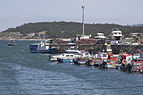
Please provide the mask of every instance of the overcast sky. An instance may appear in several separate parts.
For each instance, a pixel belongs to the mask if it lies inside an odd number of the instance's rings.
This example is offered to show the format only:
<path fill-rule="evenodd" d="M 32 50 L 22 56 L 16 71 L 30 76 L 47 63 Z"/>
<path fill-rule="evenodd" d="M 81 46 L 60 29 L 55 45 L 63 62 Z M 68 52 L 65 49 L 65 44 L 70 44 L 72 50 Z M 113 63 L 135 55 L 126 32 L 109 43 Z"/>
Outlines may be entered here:
<path fill-rule="evenodd" d="M 0 0 L 0 31 L 4 30 L 8 28 L 14 27 L 30 22 L 38 22 L 45 21 L 43 22 L 60 21 L 68 21 L 82 22 L 82 10 L 81 6 L 85 4 L 85 22 L 88 23 L 112 23 L 126 25 L 138 24 L 143 23 L 143 0 Z"/>

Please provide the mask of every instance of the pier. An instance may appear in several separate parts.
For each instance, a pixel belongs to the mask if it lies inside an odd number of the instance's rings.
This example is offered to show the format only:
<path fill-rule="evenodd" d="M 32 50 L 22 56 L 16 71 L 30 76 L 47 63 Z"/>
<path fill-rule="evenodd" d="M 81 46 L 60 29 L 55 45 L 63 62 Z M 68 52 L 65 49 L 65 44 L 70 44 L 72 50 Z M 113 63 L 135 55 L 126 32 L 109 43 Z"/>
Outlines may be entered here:
<path fill-rule="evenodd" d="M 92 45 L 84 44 L 51 44 L 51 46 L 59 47 L 61 50 L 65 50 L 72 46 L 77 46 L 78 48 L 78 49 L 82 50 L 86 50 L 90 52 L 92 54 L 99 53 L 97 52 L 102 52 L 104 48 L 105 50 L 106 48 L 107 47 L 102 44 L 90 44 Z M 143 49 L 143 45 L 111 45 L 111 47 L 113 54 L 119 54 L 120 52 L 121 51 L 122 51 L 132 54 L 137 50 L 142 50 Z"/>

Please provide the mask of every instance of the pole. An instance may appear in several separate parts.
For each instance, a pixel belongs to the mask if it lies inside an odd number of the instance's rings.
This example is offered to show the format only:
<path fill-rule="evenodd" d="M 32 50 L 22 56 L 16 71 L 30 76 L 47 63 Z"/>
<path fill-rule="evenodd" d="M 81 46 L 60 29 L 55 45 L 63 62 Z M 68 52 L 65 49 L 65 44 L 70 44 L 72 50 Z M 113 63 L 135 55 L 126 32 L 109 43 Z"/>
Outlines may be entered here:
<path fill-rule="evenodd" d="M 83 19 L 82 23 L 83 21 L 83 37 L 84 35 L 84 10 L 85 6 L 82 6 L 82 18 L 83 16 L 82 21 Z"/>

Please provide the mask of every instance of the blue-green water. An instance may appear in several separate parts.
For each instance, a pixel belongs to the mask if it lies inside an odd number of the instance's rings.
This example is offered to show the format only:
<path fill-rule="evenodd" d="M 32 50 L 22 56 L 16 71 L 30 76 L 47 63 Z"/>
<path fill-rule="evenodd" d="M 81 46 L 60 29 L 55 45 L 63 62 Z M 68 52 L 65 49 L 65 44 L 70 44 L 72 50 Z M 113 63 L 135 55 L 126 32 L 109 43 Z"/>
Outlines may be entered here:
<path fill-rule="evenodd" d="M 50 63 L 48 60 L 48 55 L 46 54 L 35 54 L 29 53 L 29 45 L 34 42 L 30 41 L 17 41 L 17 46 L 13 47 L 8 47 L 7 45 L 7 41 L 0 41 L 0 95 L 142 95 L 143 89 L 143 74 L 137 73 L 128 73 L 122 72 L 118 70 L 104 70 L 96 68 L 92 68 L 85 66 L 79 66 L 71 64 L 62 64 Z"/>

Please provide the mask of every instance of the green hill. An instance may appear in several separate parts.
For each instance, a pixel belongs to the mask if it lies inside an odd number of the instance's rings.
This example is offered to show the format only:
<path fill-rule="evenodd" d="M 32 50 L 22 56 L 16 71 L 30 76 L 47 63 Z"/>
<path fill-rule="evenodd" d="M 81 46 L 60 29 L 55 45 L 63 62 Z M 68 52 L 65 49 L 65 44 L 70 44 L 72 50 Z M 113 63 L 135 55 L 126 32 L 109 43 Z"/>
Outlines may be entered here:
<path fill-rule="evenodd" d="M 24 35 L 23 36 L 23 37 L 27 35 L 27 33 L 37 33 L 43 31 L 47 31 L 46 34 L 46 38 L 65 37 L 63 38 L 76 37 L 74 36 L 82 34 L 82 23 L 72 22 L 40 22 L 36 23 L 30 23 L 24 24 L 20 26 L 18 26 L 15 28 L 10 28 L 6 30 L 1 33 L 0 32 L 0 37 L 1 37 L 11 32 L 19 32 Z M 139 33 L 143 32 L 143 26 L 125 26 L 114 24 L 85 24 L 85 34 L 90 34 L 94 36 L 97 34 L 95 33 L 101 32 L 105 34 L 106 36 L 110 34 L 113 28 L 118 28 L 122 31 L 124 35 L 134 32 L 141 32 Z"/>

